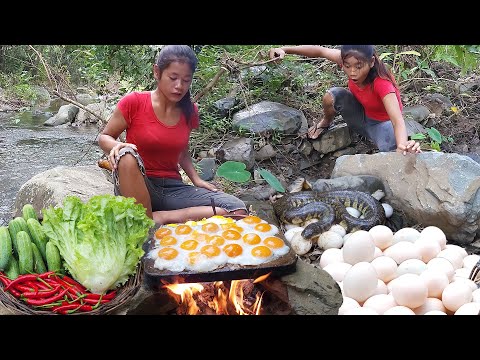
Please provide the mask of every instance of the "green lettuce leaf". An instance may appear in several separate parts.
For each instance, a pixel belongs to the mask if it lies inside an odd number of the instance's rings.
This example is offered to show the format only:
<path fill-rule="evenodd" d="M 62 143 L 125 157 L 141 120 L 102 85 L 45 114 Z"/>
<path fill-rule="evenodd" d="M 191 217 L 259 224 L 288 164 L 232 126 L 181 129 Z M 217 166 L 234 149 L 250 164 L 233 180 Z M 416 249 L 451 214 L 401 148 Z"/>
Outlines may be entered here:
<path fill-rule="evenodd" d="M 144 253 L 142 245 L 148 238 L 148 233 L 154 222 L 146 214 L 145 208 L 139 204 L 135 204 L 135 199 L 109 195 L 99 195 L 91 198 L 88 202 L 84 203 L 76 196 L 66 196 L 62 207 L 44 209 L 42 225 L 46 234 L 58 248 L 64 261 L 64 267 L 68 270 L 72 277 L 94 293 L 104 293 L 108 290 L 124 284 L 130 275 L 134 274 L 137 266 Z"/>

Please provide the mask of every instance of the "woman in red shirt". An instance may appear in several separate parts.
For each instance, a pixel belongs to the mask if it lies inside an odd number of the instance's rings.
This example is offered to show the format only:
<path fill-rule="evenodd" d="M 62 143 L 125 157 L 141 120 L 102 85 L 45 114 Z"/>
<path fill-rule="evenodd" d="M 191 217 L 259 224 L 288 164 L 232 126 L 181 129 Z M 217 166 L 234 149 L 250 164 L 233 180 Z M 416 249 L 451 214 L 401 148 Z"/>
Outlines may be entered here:
<path fill-rule="evenodd" d="M 393 76 L 388 70 L 383 62 L 378 58 L 373 45 L 342 45 L 340 49 L 333 49 L 321 46 L 303 45 L 299 46 L 275 48 L 271 49 L 269 54 L 270 58 L 284 59 L 285 54 L 293 54 L 314 57 L 325 58 L 340 65 L 348 77 L 348 89 L 340 87 L 335 87 L 328 90 L 323 99 L 324 116 L 320 121 L 308 129 L 308 138 L 317 139 L 323 132 L 327 130 L 336 114 L 339 113 L 350 129 L 372 140 L 381 152 L 391 151 L 395 150 L 403 154 L 421 152 L 419 143 L 408 139 L 406 127 L 402 114 L 403 107 L 398 89 Z"/>
<path fill-rule="evenodd" d="M 115 181 L 115 194 L 134 198 L 146 208 L 147 213 L 157 224 L 180 223 L 190 220 L 197 220 L 217 214 L 247 215 L 245 203 L 234 196 L 217 190 L 213 185 L 201 179 L 194 167 L 189 152 L 189 139 L 191 130 L 199 127 L 198 109 L 191 101 L 190 88 L 198 60 L 193 50 L 188 45 L 167 45 L 162 48 L 153 67 L 153 73 L 157 83 L 156 89 L 152 91 L 133 92 L 124 96 L 118 103 L 98 141 L 103 151 L 108 154 L 108 159 L 113 169 L 113 177 Z M 180 165 L 195 186 L 184 184 L 179 173 Z M 126 131 L 126 142 L 116 141 L 123 131 Z"/>

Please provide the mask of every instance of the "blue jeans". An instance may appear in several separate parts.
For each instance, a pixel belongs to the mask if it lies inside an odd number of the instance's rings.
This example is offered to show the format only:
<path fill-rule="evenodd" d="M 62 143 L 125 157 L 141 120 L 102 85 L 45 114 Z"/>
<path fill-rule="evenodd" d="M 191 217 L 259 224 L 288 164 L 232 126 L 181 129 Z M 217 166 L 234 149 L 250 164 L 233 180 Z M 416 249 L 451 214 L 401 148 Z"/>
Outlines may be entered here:
<path fill-rule="evenodd" d="M 390 120 L 384 121 L 379 121 L 368 118 L 365 114 L 364 108 L 351 92 L 348 89 L 340 87 L 335 87 L 326 91 L 332 95 L 334 102 L 333 102 L 335 111 L 340 114 L 351 130 L 369 139 L 375 143 L 380 152 L 395 151 L 397 146 L 395 138 L 393 125 Z"/>
<path fill-rule="evenodd" d="M 247 211 L 245 203 L 241 200 L 234 196 L 220 191 L 216 192 L 207 189 L 189 185 L 178 179 L 148 177 L 146 174 L 143 161 L 138 153 L 130 147 L 125 147 L 120 150 L 118 159 L 116 160 L 117 164 L 124 155 L 128 153 L 132 154 L 136 159 L 140 170 L 144 177 L 147 188 L 151 199 L 152 211 L 161 211 L 181 209 L 189 207 L 206 206 L 212 206 L 212 199 L 215 206 L 223 209 L 229 212 L 242 209 Z M 121 195 L 119 185 L 118 171 L 113 171 L 114 189 L 114 195 Z"/>

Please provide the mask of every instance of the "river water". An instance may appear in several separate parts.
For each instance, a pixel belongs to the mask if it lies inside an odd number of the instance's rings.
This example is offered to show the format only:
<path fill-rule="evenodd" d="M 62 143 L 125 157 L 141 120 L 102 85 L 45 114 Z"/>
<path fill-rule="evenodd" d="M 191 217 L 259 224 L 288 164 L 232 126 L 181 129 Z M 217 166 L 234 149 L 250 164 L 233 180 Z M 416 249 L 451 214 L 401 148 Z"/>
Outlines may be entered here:
<path fill-rule="evenodd" d="M 7 113 L 0 113 L 0 225 L 6 225 L 12 217 L 12 209 L 18 189 L 34 175 L 59 166 L 74 166 L 95 164 L 100 157 L 102 153 L 96 141 L 98 130 L 96 126 L 80 127 L 65 126 L 49 127 L 42 125 L 46 120 L 55 114 L 60 104 L 53 103 L 51 107 L 43 111 L 30 111 Z"/>

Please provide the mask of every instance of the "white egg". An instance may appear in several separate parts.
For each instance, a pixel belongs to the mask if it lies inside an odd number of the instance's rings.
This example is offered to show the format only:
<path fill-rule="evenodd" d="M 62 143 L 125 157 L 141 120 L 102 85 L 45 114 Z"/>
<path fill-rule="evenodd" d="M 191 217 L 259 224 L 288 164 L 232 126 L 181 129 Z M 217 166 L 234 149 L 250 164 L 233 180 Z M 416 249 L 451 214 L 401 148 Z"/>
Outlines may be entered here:
<path fill-rule="evenodd" d="M 442 272 L 446 274 L 449 282 L 453 280 L 454 272 L 455 271 L 451 262 L 444 258 L 439 258 L 438 257 L 431 259 L 427 264 L 427 269 L 431 269 L 437 271 Z"/>
<path fill-rule="evenodd" d="M 385 256 L 381 256 L 376 258 L 371 261 L 372 266 L 375 268 L 378 278 L 382 280 L 383 282 L 388 283 L 397 276 L 397 269 L 398 265 L 392 258 Z"/>
<path fill-rule="evenodd" d="M 373 227 L 367 232 L 369 232 L 376 246 L 382 250 L 386 249 L 387 248 L 392 245 L 393 239 L 393 233 L 391 229 L 384 225 L 377 225 Z"/>
<path fill-rule="evenodd" d="M 301 236 L 301 233 L 297 232 L 297 233 L 293 235 L 290 245 L 291 247 L 297 255 L 303 255 L 309 252 L 313 245 L 311 241 L 306 239 Z M 340 252 L 340 249 L 336 249 L 339 250 Z"/>
<path fill-rule="evenodd" d="M 329 231 L 332 231 L 337 233 L 343 237 L 346 235 L 346 229 L 342 226 L 338 224 L 335 224 L 330 227 Z"/>
<path fill-rule="evenodd" d="M 384 209 L 385 215 L 386 218 L 390 218 L 393 214 L 393 208 L 390 204 L 386 203 L 381 203 L 381 204 Z"/>
<path fill-rule="evenodd" d="M 361 214 L 362 213 L 358 210 L 354 208 L 350 207 L 347 207 L 345 208 L 348 213 L 352 216 L 356 218 L 359 218 Z"/>
<path fill-rule="evenodd" d="M 474 254 L 470 254 L 472 255 L 467 255 L 463 260 L 463 267 L 466 268 L 471 271 L 473 267 L 477 264 L 478 261 L 480 261 L 480 255 Z"/>
<path fill-rule="evenodd" d="M 368 262 L 360 262 L 353 265 L 346 273 L 343 280 L 343 287 L 345 296 L 350 297 L 361 303 L 370 297 L 376 290 L 378 278 L 374 267 Z"/>
<path fill-rule="evenodd" d="M 457 311 L 455 311 L 454 315 L 479 315 L 480 311 L 480 303 L 474 302 L 464 303 Z"/>
<path fill-rule="evenodd" d="M 371 236 L 367 231 L 362 230 L 358 230 L 350 235 L 345 241 L 342 249 L 344 261 L 353 265 L 360 262 L 370 262 L 374 259 L 375 245 Z"/>
<path fill-rule="evenodd" d="M 480 303 L 480 289 L 476 289 L 476 290 L 472 292 L 472 300 L 473 302 L 477 302 Z"/>
<path fill-rule="evenodd" d="M 435 226 L 428 226 L 422 230 L 420 234 L 421 237 L 432 238 L 436 240 L 439 244 L 442 250 L 445 249 L 446 245 L 447 242 L 445 233 L 439 228 Z"/>
<path fill-rule="evenodd" d="M 342 247 L 343 243 L 343 238 L 339 233 L 335 232 L 329 230 L 322 233 L 320 235 L 317 241 L 318 247 L 325 250 L 331 248 L 336 248 L 340 249 Z"/>
<path fill-rule="evenodd" d="M 434 258 L 440 253 L 441 249 L 440 244 L 434 239 L 430 238 L 420 237 L 414 243 L 418 250 L 421 256 L 423 262 L 427 263 Z"/>
<path fill-rule="evenodd" d="M 446 259 L 450 261 L 452 263 L 454 270 L 456 270 L 463 267 L 463 257 L 461 253 L 458 250 L 454 249 L 449 249 L 445 248 L 445 249 L 440 251 L 437 255 L 437 258 L 441 257 Z"/>
<path fill-rule="evenodd" d="M 452 244 L 447 244 L 446 247 L 446 249 L 453 249 L 457 251 L 461 254 L 463 260 L 468 254 L 465 249 L 460 246 Z"/>
<path fill-rule="evenodd" d="M 424 304 L 427 298 L 428 294 L 428 290 L 423 280 L 418 275 L 414 274 L 404 274 L 397 278 L 393 284 L 391 293 L 395 300 L 399 305 L 405 306 L 411 309 L 416 308 Z"/>
<path fill-rule="evenodd" d="M 461 277 L 454 277 L 453 281 L 451 282 L 462 282 L 467 285 L 471 288 L 472 292 L 478 289 L 478 288 L 477 284 L 473 281 L 469 279 Z"/>
<path fill-rule="evenodd" d="M 419 307 L 413 309 L 416 315 L 423 315 L 428 312 L 431 311 L 440 311 L 444 313 L 447 311 L 441 300 L 437 298 L 427 298 L 424 303 L 424 304 Z"/>
<path fill-rule="evenodd" d="M 428 291 L 428 297 L 430 298 L 434 297 L 440 299 L 445 288 L 449 283 L 448 277 L 446 273 L 442 271 L 438 271 L 437 269 L 428 269 L 420 274 L 420 278 L 422 279 L 427 287 Z"/>
<path fill-rule="evenodd" d="M 375 247 L 374 254 L 374 259 L 378 257 L 383 256 L 383 253 L 381 249 L 377 247 Z"/>
<path fill-rule="evenodd" d="M 394 233 L 392 241 L 392 245 L 393 245 L 400 242 L 409 242 L 413 243 L 418 239 L 420 235 L 419 231 L 413 228 L 406 227 L 401 229 Z"/>
<path fill-rule="evenodd" d="M 447 285 L 442 294 L 442 301 L 445 307 L 450 311 L 455 312 L 463 305 L 472 301 L 472 289 L 466 284 L 462 282 L 453 282 Z"/>
<path fill-rule="evenodd" d="M 384 312 L 384 315 L 415 315 L 414 311 L 411 309 L 405 306 L 400 306 L 400 305 L 391 308 Z"/>
<path fill-rule="evenodd" d="M 436 310 L 432 310 L 428 312 L 423 315 L 447 315 L 446 313 L 441 311 Z"/>
<path fill-rule="evenodd" d="M 398 265 L 397 272 L 397 277 L 398 277 L 404 274 L 410 273 L 414 274 L 419 275 L 424 271 L 427 269 L 427 265 L 421 260 L 415 259 L 407 259 L 400 264 Z"/>
<path fill-rule="evenodd" d="M 373 295 L 384 294 L 388 294 L 389 292 L 387 286 L 382 280 L 378 279 L 377 282 L 377 286 Z"/>
<path fill-rule="evenodd" d="M 398 306 L 398 305 L 392 295 L 380 294 L 378 295 L 374 295 L 370 297 L 363 303 L 363 307 L 368 308 L 375 310 L 378 314 L 383 315 L 385 311 L 393 307 Z"/>
<path fill-rule="evenodd" d="M 384 250 L 384 255 L 390 257 L 398 263 L 396 264 L 400 264 L 406 260 L 411 259 L 416 259 L 420 260 L 421 256 L 418 249 L 412 242 L 406 241 L 403 241 L 396 243 Z"/>
<path fill-rule="evenodd" d="M 368 308 L 362 307 L 358 307 L 360 308 L 352 308 L 344 312 L 344 315 L 379 315 L 375 310 Z"/>
<path fill-rule="evenodd" d="M 327 265 L 332 264 L 330 263 L 344 262 L 342 251 L 341 249 L 331 248 L 332 249 L 328 249 L 323 252 L 320 258 L 320 263 L 319 261 L 320 268 L 324 269 Z"/>
<path fill-rule="evenodd" d="M 342 282 L 347 272 L 352 266 L 352 265 L 346 263 L 340 262 L 336 262 L 338 263 L 332 263 L 324 267 L 323 270 L 330 274 L 334 280 L 338 282 Z"/>
<path fill-rule="evenodd" d="M 359 308 L 361 307 L 357 301 L 351 298 L 347 297 L 345 297 L 344 295 L 342 304 L 340 307 L 338 311 L 338 315 L 343 315 L 348 311 L 351 309 L 355 308 Z"/>
<path fill-rule="evenodd" d="M 288 229 L 284 234 L 286 240 L 287 240 L 290 244 L 293 237 L 296 233 L 301 233 L 304 229 L 304 227 L 296 226 L 296 227 Z"/>

